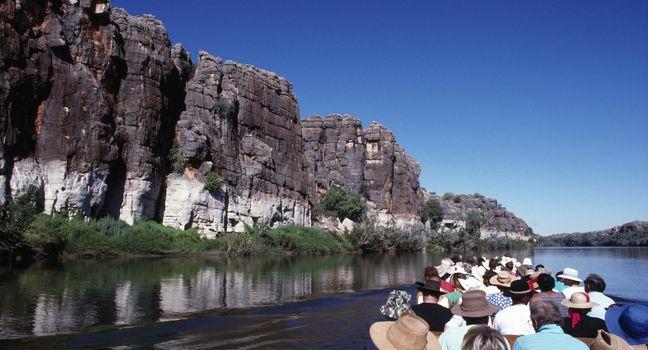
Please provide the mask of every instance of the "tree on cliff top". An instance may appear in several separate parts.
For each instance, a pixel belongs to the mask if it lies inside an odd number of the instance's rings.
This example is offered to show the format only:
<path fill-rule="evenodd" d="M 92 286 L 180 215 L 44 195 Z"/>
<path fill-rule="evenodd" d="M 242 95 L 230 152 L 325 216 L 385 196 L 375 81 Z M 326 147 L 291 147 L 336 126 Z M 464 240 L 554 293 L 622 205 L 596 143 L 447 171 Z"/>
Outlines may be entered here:
<path fill-rule="evenodd" d="M 438 223 L 442 221 L 444 213 L 443 209 L 440 204 L 437 200 L 429 200 L 420 208 L 419 213 L 422 222 L 425 223 L 429 220 L 433 229 L 437 227 Z"/>

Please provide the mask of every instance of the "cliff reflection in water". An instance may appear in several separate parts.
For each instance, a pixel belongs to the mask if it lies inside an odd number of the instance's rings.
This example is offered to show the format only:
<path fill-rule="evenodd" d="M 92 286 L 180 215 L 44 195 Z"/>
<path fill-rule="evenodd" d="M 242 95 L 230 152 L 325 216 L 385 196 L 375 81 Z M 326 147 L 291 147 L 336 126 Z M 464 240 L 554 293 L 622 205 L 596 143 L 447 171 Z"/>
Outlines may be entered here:
<path fill-rule="evenodd" d="M 5 273 L 0 283 L 0 338 L 61 334 L 101 325 L 131 325 L 145 322 L 174 320 L 193 314 L 208 311 L 242 308 L 305 299 L 327 294 L 346 293 L 412 283 L 418 276 L 421 267 L 440 258 L 433 254 L 416 254 L 403 256 L 375 256 L 369 257 L 349 256 L 231 259 L 196 259 L 184 258 L 162 259 L 139 259 L 104 261 L 72 261 L 56 267 L 33 266 L 26 270 Z"/>

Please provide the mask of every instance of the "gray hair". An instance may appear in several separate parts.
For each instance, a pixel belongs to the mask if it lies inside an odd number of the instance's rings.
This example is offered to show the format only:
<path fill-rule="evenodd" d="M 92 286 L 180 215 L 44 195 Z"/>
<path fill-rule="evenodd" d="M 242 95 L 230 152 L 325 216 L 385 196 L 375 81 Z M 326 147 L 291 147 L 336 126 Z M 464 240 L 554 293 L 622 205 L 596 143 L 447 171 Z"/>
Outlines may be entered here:
<path fill-rule="evenodd" d="M 542 326 L 550 324 L 555 324 L 562 327 L 563 319 L 557 306 L 554 302 L 548 301 L 537 301 L 533 302 L 529 305 L 530 309 L 530 315 L 535 329 L 539 330 Z"/>
<path fill-rule="evenodd" d="M 463 339 L 461 350 L 510 350 L 508 342 L 500 332 L 487 326 L 477 326 L 469 329 Z"/>

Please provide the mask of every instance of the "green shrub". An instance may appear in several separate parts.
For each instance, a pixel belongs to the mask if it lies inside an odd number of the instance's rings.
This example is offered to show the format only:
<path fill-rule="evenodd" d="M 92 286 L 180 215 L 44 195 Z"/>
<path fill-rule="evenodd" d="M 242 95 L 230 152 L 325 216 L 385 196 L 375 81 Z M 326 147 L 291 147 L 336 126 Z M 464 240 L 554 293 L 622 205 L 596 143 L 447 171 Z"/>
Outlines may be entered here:
<path fill-rule="evenodd" d="M 350 244 L 345 239 L 330 232 L 316 228 L 303 227 L 297 226 L 285 226 L 269 230 L 262 236 L 267 246 L 306 255 L 320 255 L 347 252 L 350 248 Z"/>
<path fill-rule="evenodd" d="M 315 208 L 316 215 L 321 215 L 335 217 L 339 218 L 341 220 L 348 218 L 357 222 L 361 220 L 365 212 L 364 200 L 358 195 L 348 195 L 345 190 L 338 186 L 332 185 L 328 191 L 319 197 L 316 203 Z"/>
<path fill-rule="evenodd" d="M 211 171 L 205 177 L 206 181 L 204 187 L 204 189 L 210 192 L 216 192 L 220 190 L 221 189 L 222 181 L 219 175 L 215 171 Z"/>
<path fill-rule="evenodd" d="M 212 108 L 212 112 L 217 116 L 223 119 L 230 121 L 234 121 L 238 112 L 238 101 L 230 101 L 222 97 L 217 97 L 214 101 Z"/>
<path fill-rule="evenodd" d="M 431 223 L 432 228 L 436 228 L 439 222 L 443 220 L 444 213 L 441 204 L 436 200 L 429 200 L 420 208 L 419 214 L 423 223 L 427 222 L 429 220 Z"/>
<path fill-rule="evenodd" d="M 188 161 L 183 155 L 175 139 L 168 155 L 168 159 L 174 172 L 179 173 L 183 171 Z"/>
<path fill-rule="evenodd" d="M 33 220 L 37 213 L 41 211 L 42 195 L 35 187 L 31 187 L 26 190 L 24 195 L 14 199 L 10 199 L 0 207 L 0 258 L 6 258 L 13 259 L 18 254 L 27 252 L 29 248 L 24 239 L 23 234 L 25 230 Z"/>

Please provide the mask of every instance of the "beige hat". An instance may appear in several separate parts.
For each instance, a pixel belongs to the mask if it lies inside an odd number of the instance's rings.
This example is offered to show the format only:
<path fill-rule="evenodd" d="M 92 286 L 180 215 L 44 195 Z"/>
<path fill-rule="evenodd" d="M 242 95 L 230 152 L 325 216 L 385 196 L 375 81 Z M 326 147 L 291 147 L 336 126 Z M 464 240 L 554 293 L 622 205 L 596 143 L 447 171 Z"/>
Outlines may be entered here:
<path fill-rule="evenodd" d="M 563 274 L 556 276 L 559 278 L 568 279 L 573 281 L 582 282 L 582 279 L 579 278 L 579 274 L 578 270 L 569 267 L 564 269 Z"/>
<path fill-rule="evenodd" d="M 600 304 L 594 302 L 590 302 L 589 297 L 586 293 L 577 292 L 572 294 L 569 300 L 565 299 L 561 301 L 561 304 L 569 308 L 578 309 L 590 309 Z"/>
<path fill-rule="evenodd" d="M 429 330 L 429 326 L 422 318 L 410 313 L 406 313 L 395 321 L 377 322 L 371 325 L 369 332 L 373 344 L 380 350 L 398 350 L 402 349 L 425 350 L 440 350 L 441 348 L 437 338 Z"/>
<path fill-rule="evenodd" d="M 600 329 L 594 341 L 589 348 L 592 350 L 631 350 L 634 348 L 628 344 L 625 340 L 620 337 Z"/>
<path fill-rule="evenodd" d="M 510 272 L 506 271 L 502 271 L 497 274 L 497 275 L 492 277 L 489 281 L 491 285 L 497 286 L 510 287 L 511 283 L 519 278 L 512 276 Z"/>

